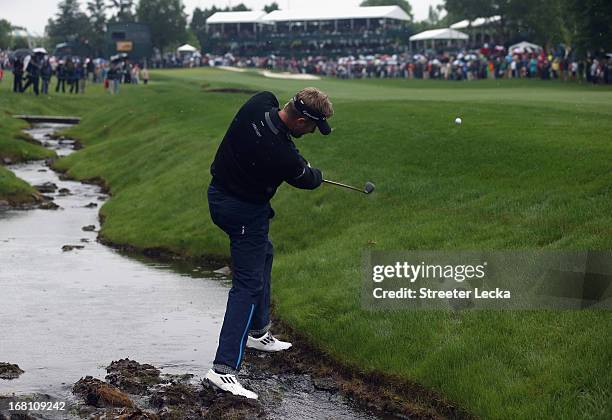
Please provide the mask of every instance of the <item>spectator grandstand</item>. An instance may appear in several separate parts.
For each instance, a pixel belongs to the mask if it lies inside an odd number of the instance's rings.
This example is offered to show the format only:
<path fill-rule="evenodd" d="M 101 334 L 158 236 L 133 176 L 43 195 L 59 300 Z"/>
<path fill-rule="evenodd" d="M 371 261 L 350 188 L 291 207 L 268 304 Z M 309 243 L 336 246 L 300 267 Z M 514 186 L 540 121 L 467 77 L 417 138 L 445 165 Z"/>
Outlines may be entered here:
<path fill-rule="evenodd" d="M 300 57 L 314 55 L 339 56 L 349 54 L 395 53 L 407 50 L 410 31 L 409 24 L 410 18 L 399 6 L 377 6 L 319 10 L 277 10 L 267 14 L 263 12 L 217 12 L 207 20 L 207 50 L 214 54 L 230 53 L 241 56 L 264 55 L 270 54 Z"/>

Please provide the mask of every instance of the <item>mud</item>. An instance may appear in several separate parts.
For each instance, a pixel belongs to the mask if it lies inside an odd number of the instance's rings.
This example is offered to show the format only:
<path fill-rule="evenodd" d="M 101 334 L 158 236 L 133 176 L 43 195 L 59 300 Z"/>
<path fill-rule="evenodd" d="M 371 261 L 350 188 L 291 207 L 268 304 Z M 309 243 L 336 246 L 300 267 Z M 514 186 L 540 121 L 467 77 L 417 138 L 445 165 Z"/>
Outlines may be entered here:
<path fill-rule="evenodd" d="M 80 416 L 87 416 L 95 418 L 124 419 L 230 419 L 263 418 L 265 414 L 264 407 L 260 402 L 217 392 L 208 385 L 193 381 L 193 375 L 179 375 L 161 374 L 160 370 L 149 364 L 142 364 L 126 358 L 111 363 L 106 369 L 108 373 L 105 382 L 88 376 L 79 380 L 73 387 L 73 393 L 80 398 L 70 409 Z"/>
<path fill-rule="evenodd" d="M 24 371 L 20 369 L 18 365 L 4 362 L 0 362 L 0 379 L 8 380 L 18 378 Z"/>

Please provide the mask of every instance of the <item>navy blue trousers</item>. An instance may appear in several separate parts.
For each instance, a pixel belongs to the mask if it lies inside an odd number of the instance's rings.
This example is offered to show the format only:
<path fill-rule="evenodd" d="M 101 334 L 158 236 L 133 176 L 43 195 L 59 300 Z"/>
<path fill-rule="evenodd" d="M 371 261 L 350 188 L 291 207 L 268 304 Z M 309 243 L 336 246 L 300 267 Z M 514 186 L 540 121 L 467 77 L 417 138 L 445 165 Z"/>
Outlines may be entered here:
<path fill-rule="evenodd" d="M 263 204 L 250 203 L 239 200 L 218 187 L 210 185 L 208 191 L 209 209 L 213 222 L 229 236 L 232 265 L 232 286 L 230 290 L 218 347 L 213 366 L 217 371 L 225 373 L 235 373 L 240 369 L 248 334 L 263 334 L 269 327 L 270 321 L 269 316 L 271 271 L 273 259 L 273 246 L 268 237 L 269 223 L 274 213 L 269 203 Z"/>

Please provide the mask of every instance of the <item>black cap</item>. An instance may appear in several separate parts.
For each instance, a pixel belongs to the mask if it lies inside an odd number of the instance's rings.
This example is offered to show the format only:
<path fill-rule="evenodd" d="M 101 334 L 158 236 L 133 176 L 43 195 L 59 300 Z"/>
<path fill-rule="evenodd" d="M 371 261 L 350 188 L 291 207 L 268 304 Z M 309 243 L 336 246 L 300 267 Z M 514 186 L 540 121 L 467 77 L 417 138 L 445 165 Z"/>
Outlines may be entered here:
<path fill-rule="evenodd" d="M 328 123 L 326 116 L 315 110 L 309 107 L 300 99 L 293 97 L 293 103 L 295 107 L 301 114 L 314 121 L 315 121 L 319 130 L 323 135 L 327 135 L 331 133 L 331 128 Z"/>

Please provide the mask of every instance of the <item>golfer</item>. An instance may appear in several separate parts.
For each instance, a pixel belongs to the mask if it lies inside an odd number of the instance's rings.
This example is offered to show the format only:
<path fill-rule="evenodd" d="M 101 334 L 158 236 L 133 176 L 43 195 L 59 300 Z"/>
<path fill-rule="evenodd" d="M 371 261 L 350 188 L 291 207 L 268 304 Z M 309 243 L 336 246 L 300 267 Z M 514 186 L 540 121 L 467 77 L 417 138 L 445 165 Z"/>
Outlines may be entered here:
<path fill-rule="evenodd" d="M 275 215 L 269 203 L 280 184 L 284 182 L 301 189 L 316 189 L 322 182 L 321 170 L 311 167 L 300 154 L 291 138 L 314 132 L 317 127 L 326 136 L 332 131 L 327 121 L 333 114 L 333 109 L 327 95 L 315 88 L 306 88 L 298 92 L 280 111 L 278 99 L 270 92 L 262 92 L 255 95 L 242 106 L 232 121 L 218 149 L 211 167 L 212 178 L 208 191 L 209 208 L 213 222 L 229 236 L 232 262 L 232 283 L 213 367 L 204 377 L 213 385 L 232 394 L 257 399 L 257 394 L 241 386 L 236 377 L 243 359 L 245 347 L 268 352 L 275 352 L 291 348 L 291 343 L 276 340 L 269 331 L 270 325 L 269 313 L 271 272 L 274 248 L 268 237 L 270 219 Z"/>

